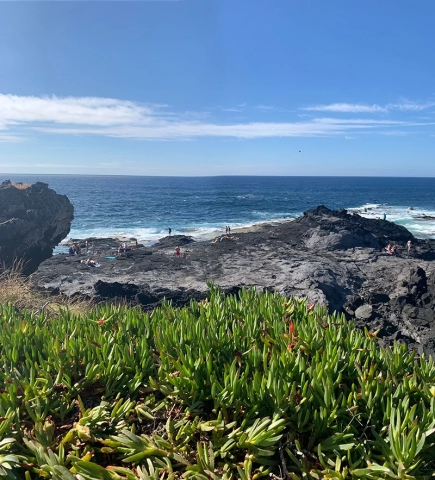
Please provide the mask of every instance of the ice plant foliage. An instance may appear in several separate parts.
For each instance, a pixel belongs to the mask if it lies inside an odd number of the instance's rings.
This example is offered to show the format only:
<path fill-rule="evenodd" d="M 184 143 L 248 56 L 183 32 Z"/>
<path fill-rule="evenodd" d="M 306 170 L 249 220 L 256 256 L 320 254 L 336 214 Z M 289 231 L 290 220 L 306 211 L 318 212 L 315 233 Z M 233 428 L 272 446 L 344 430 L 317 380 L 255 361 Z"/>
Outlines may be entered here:
<path fill-rule="evenodd" d="M 385 349 L 378 346 L 375 334 L 358 330 L 340 315 L 328 315 L 325 309 L 274 294 L 243 290 L 236 296 L 226 296 L 211 286 L 209 299 L 199 303 L 192 300 L 189 307 L 179 309 L 165 303 L 149 315 L 136 308 L 102 305 L 85 316 L 75 316 L 65 308 L 56 319 L 19 311 L 8 305 L 0 306 L 0 479 L 111 480 L 190 479 L 256 479 L 262 477 L 300 479 L 428 479 L 435 471 L 435 367 L 432 358 L 417 358 L 401 344 Z"/>

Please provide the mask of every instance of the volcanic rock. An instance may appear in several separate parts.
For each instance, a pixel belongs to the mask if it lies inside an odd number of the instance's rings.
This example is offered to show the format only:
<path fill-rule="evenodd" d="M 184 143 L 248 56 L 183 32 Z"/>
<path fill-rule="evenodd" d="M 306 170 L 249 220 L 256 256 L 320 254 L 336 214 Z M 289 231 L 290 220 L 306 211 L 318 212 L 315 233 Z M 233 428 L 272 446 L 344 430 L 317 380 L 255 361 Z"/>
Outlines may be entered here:
<path fill-rule="evenodd" d="M 38 182 L 32 185 L 16 184 L 6 180 L 0 186 L 0 263 L 9 268 L 16 260 L 24 262 L 24 273 L 30 273 L 36 270 L 40 263 L 52 256 L 53 248 L 61 242 L 69 233 L 73 215 L 73 206 L 65 195 L 59 195 L 44 183 Z"/>
<path fill-rule="evenodd" d="M 117 240 L 94 240 L 98 254 L 94 258 L 101 266 L 92 268 L 82 264 L 80 256 L 57 255 L 43 262 L 33 277 L 40 288 L 69 295 L 84 295 L 99 301 L 118 298 L 151 309 L 161 304 L 163 298 L 171 300 L 174 305 L 187 305 L 191 298 L 204 299 L 208 291 L 207 281 L 211 281 L 228 293 L 236 293 L 241 287 L 252 287 L 307 299 L 311 303 L 326 305 L 330 311 L 344 312 L 347 317 L 355 320 L 356 325 L 377 333 L 383 342 L 401 341 L 422 352 L 435 353 L 435 293 L 434 276 L 435 242 L 417 239 L 403 227 L 385 220 L 368 219 L 340 210 L 335 212 L 321 205 L 293 221 L 266 226 L 253 232 L 218 237 L 214 241 L 194 242 L 190 237 L 180 236 L 167 237 L 151 247 L 135 247 L 117 256 Z M 390 242 L 397 245 L 398 255 L 389 255 L 384 249 Z M 182 257 L 174 256 L 175 245 L 181 247 Z M 413 247 L 408 255 L 406 243 L 410 239 Z"/>
<path fill-rule="evenodd" d="M 355 313 L 355 317 L 359 319 L 368 320 L 372 317 L 373 312 L 373 308 L 371 305 L 367 304 L 361 306 L 356 309 Z"/>

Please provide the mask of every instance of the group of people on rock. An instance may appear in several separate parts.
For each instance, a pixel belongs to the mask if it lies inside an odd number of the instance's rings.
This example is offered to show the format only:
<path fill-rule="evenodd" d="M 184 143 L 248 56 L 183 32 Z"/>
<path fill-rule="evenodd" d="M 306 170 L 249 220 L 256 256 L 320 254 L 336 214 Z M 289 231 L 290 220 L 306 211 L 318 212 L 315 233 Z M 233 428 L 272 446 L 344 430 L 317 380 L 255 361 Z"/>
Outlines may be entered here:
<path fill-rule="evenodd" d="M 68 254 L 71 255 L 79 255 L 83 253 L 90 255 L 94 253 L 93 250 L 93 244 L 91 244 L 86 240 L 85 242 L 77 243 L 72 244 L 69 248 L 68 250 Z"/>
<path fill-rule="evenodd" d="M 100 265 L 97 262 L 91 258 L 89 258 L 85 260 L 81 260 L 81 264 L 82 263 L 90 267 L 96 267 Z"/>
<path fill-rule="evenodd" d="M 397 247 L 391 243 L 390 242 L 386 248 L 386 250 L 387 254 L 392 255 L 398 255 Z M 411 240 L 408 240 L 407 244 L 406 245 L 408 254 L 409 256 L 410 252 L 412 244 Z"/>
<path fill-rule="evenodd" d="M 181 252 L 181 250 L 180 246 L 176 246 L 175 248 L 175 252 L 174 253 L 176 257 L 183 257 L 183 258 L 187 257 L 187 252 L 191 252 L 191 250 L 187 249 L 183 252 Z"/>
<path fill-rule="evenodd" d="M 238 240 L 238 237 L 235 237 L 231 235 L 231 227 L 229 226 L 225 226 L 225 234 L 220 235 L 216 237 L 215 238 L 211 243 L 215 243 L 220 242 L 226 240 L 230 240 L 234 241 Z"/>
<path fill-rule="evenodd" d="M 94 246 L 86 240 L 86 241 L 78 243 L 74 243 L 69 247 L 68 252 L 69 255 L 80 255 L 84 254 L 90 256 L 98 253 L 94 251 Z M 90 267 L 94 267 L 101 266 L 95 261 L 90 257 L 85 260 L 81 260 L 81 263 L 86 265 Z"/>
<path fill-rule="evenodd" d="M 126 252 L 135 250 L 138 246 L 138 244 L 137 239 L 135 245 L 130 246 L 125 242 L 120 245 L 118 249 L 118 254 L 120 254 Z"/>
<path fill-rule="evenodd" d="M 387 254 L 392 255 L 397 255 L 397 247 L 394 245 L 390 243 L 389 243 L 386 249 Z"/>
<path fill-rule="evenodd" d="M 238 240 L 238 237 L 232 236 L 228 233 L 224 235 L 223 234 L 215 238 L 211 243 L 215 243 L 220 242 L 226 240 L 230 240 L 234 241 Z"/>

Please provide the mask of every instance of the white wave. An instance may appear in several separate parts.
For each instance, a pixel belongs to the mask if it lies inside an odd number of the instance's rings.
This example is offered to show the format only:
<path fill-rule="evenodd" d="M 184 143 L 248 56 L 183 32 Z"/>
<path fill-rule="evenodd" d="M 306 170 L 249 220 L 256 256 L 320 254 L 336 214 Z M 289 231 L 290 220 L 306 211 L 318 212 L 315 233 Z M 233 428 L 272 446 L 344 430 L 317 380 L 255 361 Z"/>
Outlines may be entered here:
<path fill-rule="evenodd" d="M 139 243 L 153 243 L 168 235 L 168 229 L 148 228 L 133 228 L 121 231 L 104 228 L 90 229 L 73 229 L 70 233 L 67 238 L 62 241 L 62 244 L 67 244 L 73 239 L 81 239 L 93 237 L 100 238 L 116 238 L 122 241 L 133 238 L 137 239 Z M 198 240 L 205 238 L 211 238 L 224 230 L 224 226 L 212 226 L 210 227 L 205 227 L 180 229 L 172 228 L 172 235 L 188 235 Z"/>
<path fill-rule="evenodd" d="M 435 238 L 435 220 L 419 218 L 424 216 L 431 217 L 435 217 L 435 210 L 414 207 L 398 206 L 382 204 L 366 204 L 359 207 L 348 208 L 347 210 L 351 212 L 358 212 L 362 217 L 369 218 L 383 218 L 384 212 L 386 215 L 386 219 L 395 223 L 402 225 L 418 238 Z"/>
<path fill-rule="evenodd" d="M 133 227 L 127 230 L 116 230 L 108 228 L 83 229 L 73 228 L 69 235 L 60 244 L 65 245 L 71 242 L 72 239 L 82 239 L 94 237 L 97 238 L 115 238 L 121 241 L 127 241 L 133 238 L 137 239 L 139 243 L 150 244 L 157 242 L 160 239 L 168 236 L 168 230 L 160 228 L 137 228 Z M 200 226 L 197 227 L 191 226 L 184 228 L 172 228 L 171 235 L 187 235 L 198 241 L 211 239 L 225 232 L 225 225 L 217 224 L 212 225 Z M 276 224 L 285 222 L 293 219 L 286 216 L 272 219 L 264 219 L 254 222 L 228 222 L 232 230 L 242 228 L 248 228 L 264 224 Z"/>
<path fill-rule="evenodd" d="M 256 198 L 260 196 L 256 194 L 245 194 L 243 195 L 239 195 L 235 198 L 240 199 L 247 199 Z"/>
<path fill-rule="evenodd" d="M 374 211 L 378 211 L 376 210 L 383 206 L 381 205 L 383 204 L 369 203 L 368 203 L 361 206 L 348 208 L 346 210 L 353 212 L 355 211 L 358 212 L 369 214 Z"/>

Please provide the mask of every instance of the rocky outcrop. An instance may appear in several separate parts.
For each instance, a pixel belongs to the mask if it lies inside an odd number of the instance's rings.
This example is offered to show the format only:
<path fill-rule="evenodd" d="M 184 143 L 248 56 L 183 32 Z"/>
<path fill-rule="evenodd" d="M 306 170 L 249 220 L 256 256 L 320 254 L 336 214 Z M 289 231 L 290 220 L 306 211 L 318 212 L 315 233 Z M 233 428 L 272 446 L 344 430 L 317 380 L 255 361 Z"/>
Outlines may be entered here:
<path fill-rule="evenodd" d="M 387 341 L 397 340 L 401 339 L 415 346 L 420 352 L 434 353 L 435 329 L 435 292 L 434 271 L 432 265 L 425 265 L 427 271 L 420 266 L 404 264 L 400 271 L 397 267 L 392 270 L 395 278 L 391 278 L 391 283 L 375 290 L 367 285 L 342 306 L 344 311 L 350 318 L 356 318 L 357 325 L 368 328 L 373 331 L 379 330 L 380 337 Z"/>
<path fill-rule="evenodd" d="M 299 225 L 303 234 L 303 241 L 309 249 L 332 250 L 355 248 L 359 247 L 379 249 L 386 246 L 388 243 L 393 242 L 400 244 L 404 244 L 410 239 L 414 238 L 412 234 L 404 227 L 393 223 L 381 220 L 368 219 L 357 215 L 349 215 L 346 210 L 340 210 L 332 212 L 324 206 L 320 206 L 315 209 L 304 213 L 302 217 L 296 221 Z"/>
<path fill-rule="evenodd" d="M 266 226 L 260 231 L 241 234 L 215 242 L 194 242 L 189 237 L 175 236 L 165 238 L 150 248 L 140 247 L 117 256 L 118 242 L 114 239 L 91 240 L 99 253 L 93 257 L 99 263 L 100 267 L 90 267 L 80 262 L 85 257 L 60 255 L 45 261 L 34 275 L 35 280 L 42 289 L 71 296 L 80 294 L 99 300 L 121 298 L 150 310 L 160 304 L 163 298 L 169 299 L 176 305 L 186 305 L 191 298 L 203 299 L 207 291 L 207 281 L 212 281 L 226 291 L 233 293 L 245 285 L 304 298 L 311 302 L 326 304 L 330 311 L 342 311 L 361 326 L 367 326 L 371 331 L 380 330 L 380 334 L 386 342 L 396 339 L 405 341 L 423 351 L 435 352 L 434 277 L 435 242 L 418 240 L 404 228 L 388 221 L 363 218 L 357 215 L 350 215 L 344 210 L 332 211 L 323 206 L 307 212 L 297 220 L 277 225 Z M 384 247 L 389 243 L 396 243 L 399 252 L 397 256 L 388 255 Z M 176 257 L 173 250 L 178 244 L 186 256 Z M 411 253 L 407 252 L 405 245 L 409 239 L 412 243 Z"/>
<path fill-rule="evenodd" d="M 57 194 L 44 183 L 38 182 L 32 185 L 17 184 L 7 181 L 0 184 L 0 263 L 8 267 L 16 260 L 22 261 L 24 265 L 24 273 L 30 273 L 35 271 L 41 262 L 51 257 L 53 248 L 61 242 L 69 233 L 73 215 L 73 206 L 66 196 Z"/>

